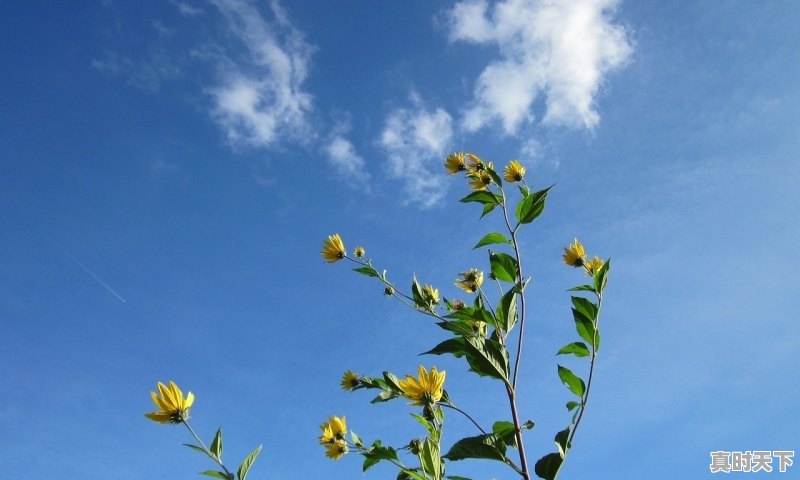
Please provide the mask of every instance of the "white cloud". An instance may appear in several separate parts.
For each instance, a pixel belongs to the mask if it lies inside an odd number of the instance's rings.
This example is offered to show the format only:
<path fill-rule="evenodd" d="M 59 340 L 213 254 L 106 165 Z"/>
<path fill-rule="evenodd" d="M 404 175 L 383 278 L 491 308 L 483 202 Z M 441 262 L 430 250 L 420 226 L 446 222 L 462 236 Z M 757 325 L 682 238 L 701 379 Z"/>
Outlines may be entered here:
<path fill-rule="evenodd" d="M 351 182 L 364 185 L 369 179 L 369 175 L 365 169 L 365 160 L 357 153 L 353 144 L 342 135 L 335 135 L 324 148 L 329 161 L 334 167 L 339 175 Z"/>
<path fill-rule="evenodd" d="M 594 102 L 605 75 L 624 65 L 632 52 L 632 46 L 624 27 L 611 23 L 618 0 L 504 0 L 490 8 L 486 0 L 471 0 L 456 4 L 447 14 L 451 41 L 461 41 L 478 44 L 495 44 L 499 49 L 501 58 L 489 64 L 480 75 L 474 88 L 474 104 L 464 112 L 463 125 L 467 131 L 475 131 L 496 120 L 500 121 L 507 134 L 514 134 L 520 125 L 533 121 L 532 106 L 537 97 L 544 96 L 546 109 L 542 122 L 548 125 L 593 128 L 600 121 Z"/>
<path fill-rule="evenodd" d="M 413 108 L 399 108 L 392 111 L 387 117 L 379 143 L 387 155 L 387 164 L 389 172 L 392 176 L 404 180 L 405 190 L 408 197 L 405 203 L 416 203 L 425 208 L 433 206 L 443 197 L 445 189 L 442 175 L 431 173 L 431 168 L 440 168 L 443 157 L 451 143 L 453 134 L 452 125 L 452 117 L 443 109 L 428 110 L 416 95 L 412 95 Z"/>
<path fill-rule="evenodd" d="M 308 137 L 309 131 L 307 116 L 312 109 L 312 96 L 303 89 L 303 84 L 307 77 L 314 48 L 305 41 L 302 33 L 290 23 L 286 14 L 276 1 L 271 3 L 271 11 L 276 21 L 268 22 L 254 5 L 245 0 L 212 0 L 227 19 L 231 30 L 247 49 L 246 61 L 237 63 L 228 58 L 220 68 L 224 71 L 222 85 L 209 90 L 215 102 L 213 115 L 225 132 L 230 142 L 237 145 L 268 146 L 279 140 L 290 139 L 300 140 Z"/>

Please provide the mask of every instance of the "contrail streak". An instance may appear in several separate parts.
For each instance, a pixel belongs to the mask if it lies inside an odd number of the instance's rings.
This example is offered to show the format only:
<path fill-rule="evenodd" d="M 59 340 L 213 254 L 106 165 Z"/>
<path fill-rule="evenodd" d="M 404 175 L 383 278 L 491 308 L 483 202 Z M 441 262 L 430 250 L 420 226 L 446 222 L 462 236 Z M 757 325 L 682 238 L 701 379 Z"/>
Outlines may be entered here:
<path fill-rule="evenodd" d="M 122 302 L 126 304 L 126 300 L 111 287 L 79 260 L 52 238 L 42 232 L 43 236 L 66 255 L 70 259 L 110 293 Z"/>

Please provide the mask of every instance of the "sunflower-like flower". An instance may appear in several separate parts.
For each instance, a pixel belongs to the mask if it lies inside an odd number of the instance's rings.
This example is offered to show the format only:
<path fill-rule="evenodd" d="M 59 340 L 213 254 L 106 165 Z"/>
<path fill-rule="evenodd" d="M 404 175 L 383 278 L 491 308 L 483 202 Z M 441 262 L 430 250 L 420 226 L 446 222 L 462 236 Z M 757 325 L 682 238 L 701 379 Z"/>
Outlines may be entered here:
<path fill-rule="evenodd" d="M 455 285 L 469 293 L 476 293 L 481 285 L 482 285 L 484 276 L 482 271 L 478 271 L 475 267 L 469 270 L 469 271 L 460 273 L 461 278 L 456 279 Z"/>
<path fill-rule="evenodd" d="M 151 397 L 154 403 L 159 410 L 154 412 L 145 413 L 145 417 L 162 424 L 168 423 L 173 424 L 178 424 L 183 422 L 189 418 L 189 410 L 194 401 L 194 395 L 189 391 L 185 398 L 182 392 L 174 382 L 170 381 L 167 386 L 160 382 L 157 383 L 158 394 L 151 392 Z"/>
<path fill-rule="evenodd" d="M 580 267 L 584 265 L 586 255 L 585 252 L 584 246 L 575 238 L 573 242 L 569 246 L 564 248 L 565 254 L 564 252 L 563 259 L 566 265 L 576 267 Z"/>
<path fill-rule="evenodd" d="M 345 441 L 341 440 L 325 445 L 325 455 L 329 458 L 335 461 L 338 460 L 348 453 L 349 449 Z"/>
<path fill-rule="evenodd" d="M 323 242 L 323 247 L 321 253 L 321 255 L 326 262 L 333 263 L 345 258 L 347 254 L 343 243 L 338 233 L 333 235 L 329 236 L 327 240 Z"/>
<path fill-rule="evenodd" d="M 466 155 L 462 152 L 453 152 L 448 155 L 444 164 L 450 175 L 454 175 L 467 170 L 466 159 Z"/>
<path fill-rule="evenodd" d="M 517 160 L 513 160 L 507 164 L 504 170 L 504 179 L 511 183 L 519 182 L 523 180 L 526 170 L 524 166 Z"/>
<path fill-rule="evenodd" d="M 441 400 L 443 393 L 443 389 L 446 373 L 445 371 L 438 372 L 436 367 L 432 367 L 429 373 L 421 364 L 418 368 L 418 378 L 407 375 L 405 380 L 400 380 L 398 384 L 406 397 L 412 400 L 417 405 L 431 405 Z"/>
<path fill-rule="evenodd" d="M 472 190 L 479 191 L 485 190 L 491 185 L 492 181 L 491 176 L 484 170 L 483 170 L 470 174 L 469 186 Z"/>
<path fill-rule="evenodd" d="M 346 417 L 341 417 L 331 416 L 328 421 L 320 425 L 320 429 L 322 430 L 322 434 L 320 437 L 320 444 L 331 444 L 344 439 L 347 431 L 346 424 Z"/>
<path fill-rule="evenodd" d="M 354 256 L 358 258 L 361 258 L 365 256 L 366 252 L 364 247 L 360 246 L 359 246 L 354 249 Z"/>
<path fill-rule="evenodd" d="M 468 159 L 467 168 L 470 172 L 477 172 L 486 170 L 487 163 L 486 163 L 476 155 L 471 153 L 467 153 L 466 155 Z M 492 168 L 492 164 L 490 161 L 488 164 L 489 168 Z"/>
<path fill-rule="evenodd" d="M 352 391 L 356 389 L 359 385 L 359 381 L 360 377 L 359 374 L 351 371 L 346 371 L 343 376 L 341 382 L 341 388 L 347 391 Z"/>
<path fill-rule="evenodd" d="M 436 289 L 430 285 L 424 285 L 422 289 L 422 294 L 426 301 L 432 304 L 438 304 L 440 300 L 439 293 L 438 289 Z"/>
<path fill-rule="evenodd" d="M 603 260 L 596 256 L 594 258 L 586 262 L 585 262 L 584 266 L 588 275 L 593 276 L 601 268 L 602 268 L 605 263 Z"/>

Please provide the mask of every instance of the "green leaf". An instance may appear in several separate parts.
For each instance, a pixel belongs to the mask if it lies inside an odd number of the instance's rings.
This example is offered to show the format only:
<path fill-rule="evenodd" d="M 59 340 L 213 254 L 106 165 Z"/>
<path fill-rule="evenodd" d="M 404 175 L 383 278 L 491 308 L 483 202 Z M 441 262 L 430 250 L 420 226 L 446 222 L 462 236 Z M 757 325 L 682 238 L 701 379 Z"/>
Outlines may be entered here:
<path fill-rule="evenodd" d="M 380 440 L 376 440 L 370 448 L 361 454 L 365 457 L 362 467 L 362 471 L 365 472 L 373 466 L 383 460 L 397 460 L 397 454 L 395 449 L 389 446 L 382 446 Z"/>
<path fill-rule="evenodd" d="M 579 406 L 580 406 L 580 402 L 573 401 L 569 401 L 566 403 L 566 407 L 568 411 L 571 411 Z"/>
<path fill-rule="evenodd" d="M 537 476 L 546 480 L 555 480 L 557 476 L 563 461 L 562 457 L 557 453 L 550 453 L 539 459 L 536 463 L 534 469 Z"/>
<path fill-rule="evenodd" d="M 470 479 L 465 477 L 457 476 L 446 476 L 445 478 L 449 480 L 472 480 Z"/>
<path fill-rule="evenodd" d="M 442 473 L 442 463 L 440 455 L 440 448 L 438 443 L 427 437 L 423 443 L 419 455 L 420 464 L 422 467 L 424 472 L 430 475 L 435 480 L 441 479 Z"/>
<path fill-rule="evenodd" d="M 423 425 L 429 434 L 434 437 L 436 429 L 435 425 L 429 421 L 421 415 L 417 414 L 410 414 L 416 420 L 422 425 Z"/>
<path fill-rule="evenodd" d="M 473 250 L 486 245 L 495 244 L 509 244 L 512 242 L 503 235 L 499 233 L 489 233 L 482 238 L 473 248 Z"/>
<path fill-rule="evenodd" d="M 490 253 L 491 273 L 499 280 L 515 283 L 516 281 L 518 269 L 516 258 L 504 253 Z"/>
<path fill-rule="evenodd" d="M 581 285 L 574 287 L 567 290 L 568 291 L 586 291 L 595 292 L 594 286 L 590 285 Z"/>
<path fill-rule="evenodd" d="M 429 480 L 421 475 L 415 470 L 405 469 L 400 472 L 397 477 L 397 480 L 407 480 L 412 478 L 415 480 Z"/>
<path fill-rule="evenodd" d="M 517 293 L 516 288 L 512 288 L 504 294 L 500 301 L 496 312 L 497 314 L 497 327 L 498 327 L 507 332 L 513 328 L 517 320 Z"/>
<path fill-rule="evenodd" d="M 493 424 L 492 429 L 493 434 L 502 439 L 505 444 L 517 449 L 516 430 L 513 423 L 508 421 L 498 421 Z"/>
<path fill-rule="evenodd" d="M 598 306 L 589 300 L 582 297 L 572 296 L 571 299 L 574 307 L 585 316 L 590 320 L 594 322 L 597 318 Z"/>
<path fill-rule="evenodd" d="M 217 478 L 225 480 L 229 480 L 229 479 L 228 475 L 223 472 L 211 470 L 207 470 L 199 473 L 203 475 L 210 477 Z"/>
<path fill-rule="evenodd" d="M 262 450 L 263 445 L 259 445 L 256 449 L 247 456 L 240 465 L 238 469 L 237 474 L 239 480 L 245 480 L 247 476 L 249 470 Z"/>
<path fill-rule="evenodd" d="M 518 184 L 518 188 L 523 198 L 528 196 L 530 193 L 530 188 L 521 184 Z"/>
<path fill-rule="evenodd" d="M 570 370 L 558 364 L 558 374 L 561 380 L 569 389 L 573 393 L 580 398 L 582 398 L 585 392 L 585 382 L 577 376 Z"/>
<path fill-rule="evenodd" d="M 219 460 L 221 460 L 222 453 L 223 449 L 222 436 L 221 428 L 219 428 L 216 433 L 214 437 L 210 446 L 210 452 Z"/>
<path fill-rule="evenodd" d="M 501 205 L 502 199 L 495 194 L 491 192 L 486 190 L 479 191 L 473 192 L 468 195 L 460 200 L 460 202 L 465 203 L 476 202 L 484 204 L 493 204 L 496 206 Z"/>
<path fill-rule="evenodd" d="M 361 267 L 353 269 L 353 271 L 372 277 L 380 278 L 379 274 L 374 267 L 368 266 L 363 266 L 365 267 Z"/>
<path fill-rule="evenodd" d="M 352 443 L 358 446 L 362 446 L 363 442 L 359 436 L 355 432 L 351 430 L 350 432 Z"/>
<path fill-rule="evenodd" d="M 464 322 L 458 321 L 450 321 L 448 322 L 438 322 L 437 325 L 444 329 L 455 333 L 461 336 L 471 336 L 475 334 L 473 328 L 468 325 Z"/>
<path fill-rule="evenodd" d="M 470 458 L 477 459 L 487 459 L 501 461 L 505 461 L 505 454 L 506 446 L 502 439 L 493 434 L 464 438 L 455 443 L 444 457 L 449 460 L 456 461 Z"/>
<path fill-rule="evenodd" d="M 371 400 L 372 404 L 385 402 L 400 396 L 400 394 L 392 390 L 387 389 L 381 391 L 380 394 Z"/>
<path fill-rule="evenodd" d="M 599 331 L 596 332 L 594 323 L 583 314 L 574 308 L 572 310 L 577 332 L 581 338 L 587 341 L 591 345 L 594 341 L 594 347 L 596 351 L 599 347 L 600 339 Z"/>
<path fill-rule="evenodd" d="M 558 351 L 557 355 L 568 354 L 573 354 L 577 357 L 584 357 L 590 354 L 588 347 L 582 342 L 574 342 L 563 347 Z"/>
<path fill-rule="evenodd" d="M 508 352 L 505 346 L 496 341 L 480 337 L 465 337 L 465 349 L 468 362 L 471 370 L 482 376 L 487 376 L 507 381 L 509 372 L 509 361 Z"/>
<path fill-rule="evenodd" d="M 607 280 L 607 276 L 611 261 L 609 258 L 595 274 L 594 277 L 594 287 L 597 292 L 603 292 L 605 288 Z"/>
<path fill-rule="evenodd" d="M 553 187 L 552 185 L 546 189 L 525 196 L 517 205 L 515 212 L 517 219 L 520 224 L 526 224 L 531 222 L 537 218 L 544 210 L 546 197 L 549 191 Z"/>
<path fill-rule="evenodd" d="M 208 454 L 205 450 L 198 446 L 190 444 L 183 444 L 183 445 L 192 449 L 196 451 L 205 454 L 203 455 L 208 455 Z"/>
<path fill-rule="evenodd" d="M 561 431 L 556 434 L 554 440 L 557 447 L 558 451 L 562 458 L 566 457 L 566 453 L 572 445 L 568 442 L 570 431 L 570 427 L 568 427 Z"/>
<path fill-rule="evenodd" d="M 484 204 L 482 212 L 480 218 L 482 218 L 493 211 L 497 206 L 497 204 L 492 204 L 486 203 L 488 204 Z"/>
<path fill-rule="evenodd" d="M 488 163 L 487 166 L 486 171 L 492 179 L 498 186 L 502 187 L 502 180 L 498 174 L 491 168 L 488 168 Z"/>
<path fill-rule="evenodd" d="M 402 390 L 399 384 L 399 379 L 392 373 L 384 370 L 383 375 L 384 379 L 388 387 L 393 390 L 398 392 L 402 391 Z"/>
<path fill-rule="evenodd" d="M 455 355 L 457 357 L 463 357 L 466 353 L 465 339 L 460 337 L 461 338 L 455 338 L 449 339 L 441 343 L 429 351 L 422 353 L 425 354 L 429 354 L 440 355 L 448 353 Z"/>
<path fill-rule="evenodd" d="M 424 298 L 422 294 L 422 288 L 414 275 L 412 282 L 412 296 L 416 305 L 425 308 L 427 307 L 427 303 Z"/>

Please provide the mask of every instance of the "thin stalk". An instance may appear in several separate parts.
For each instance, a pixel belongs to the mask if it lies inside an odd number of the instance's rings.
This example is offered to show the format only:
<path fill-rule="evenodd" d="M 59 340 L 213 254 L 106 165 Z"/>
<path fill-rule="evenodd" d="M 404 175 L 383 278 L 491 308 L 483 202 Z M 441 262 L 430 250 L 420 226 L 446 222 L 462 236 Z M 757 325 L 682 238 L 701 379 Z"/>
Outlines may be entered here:
<path fill-rule="evenodd" d="M 527 464 L 526 454 L 523 442 L 523 438 L 518 414 L 517 410 L 515 393 L 513 387 L 506 380 L 506 388 L 509 400 L 513 423 L 515 427 L 515 435 L 518 446 L 520 462 L 520 468 L 517 472 L 526 480 L 530 480 L 530 476 L 528 471 Z"/>
<path fill-rule="evenodd" d="M 482 434 L 486 435 L 487 433 L 469 414 L 457 407 L 451 403 L 442 403 L 441 406 L 449 408 L 461 413 L 463 415 L 475 425 Z"/>
<path fill-rule="evenodd" d="M 588 400 L 592 383 L 593 375 L 597 353 L 595 348 L 597 333 L 599 326 L 600 311 L 602 304 L 602 293 L 598 292 L 597 294 L 598 300 L 598 308 L 592 342 L 592 350 L 590 360 L 590 368 L 585 391 L 577 418 L 568 438 L 567 444 L 567 448 L 565 452 L 565 459 L 577 430 L 583 417 L 583 416 Z"/>
<path fill-rule="evenodd" d="M 213 455 L 203 442 L 194 431 L 185 419 L 182 423 L 185 425 L 191 434 L 199 444 L 203 451 L 213 460 L 221 467 L 224 472 L 228 477 L 233 478 L 233 474 L 229 472 L 220 459 Z"/>

